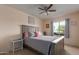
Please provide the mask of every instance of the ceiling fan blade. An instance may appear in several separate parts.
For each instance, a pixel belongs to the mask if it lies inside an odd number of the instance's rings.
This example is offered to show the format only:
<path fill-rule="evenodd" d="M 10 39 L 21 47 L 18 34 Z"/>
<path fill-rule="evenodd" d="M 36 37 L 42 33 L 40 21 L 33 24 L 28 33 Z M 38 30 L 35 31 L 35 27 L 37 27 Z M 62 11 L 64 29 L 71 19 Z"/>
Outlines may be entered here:
<path fill-rule="evenodd" d="M 50 12 L 56 12 L 56 10 L 47 10 Z"/>
<path fill-rule="evenodd" d="M 42 13 L 38 13 L 41 14 L 45 12 L 40 12 Z"/>
<path fill-rule="evenodd" d="M 48 8 L 47 9 L 47 10 L 51 8 L 53 5 L 54 4 L 50 4 Z"/>
<path fill-rule="evenodd" d="M 39 7 L 38 9 L 43 10 L 45 10 Z"/>

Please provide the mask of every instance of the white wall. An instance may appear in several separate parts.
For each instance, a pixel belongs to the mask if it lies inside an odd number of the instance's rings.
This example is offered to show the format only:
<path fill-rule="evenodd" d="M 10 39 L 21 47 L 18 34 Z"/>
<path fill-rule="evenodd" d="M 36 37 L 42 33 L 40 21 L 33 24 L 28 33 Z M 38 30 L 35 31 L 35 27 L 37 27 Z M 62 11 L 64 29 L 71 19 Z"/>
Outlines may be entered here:
<path fill-rule="evenodd" d="M 0 5 L 0 52 L 5 52 L 9 50 L 10 42 L 13 40 L 20 38 L 20 25 L 24 25 L 23 24 L 25 25 L 29 23 L 27 23 L 29 14 L 26 14 L 18 10 L 4 5 Z M 40 20 L 39 19 L 35 17 L 36 21 L 36 26 L 39 26 L 40 28 Z M 30 14 L 30 16 L 31 16 L 31 15 Z"/>
<path fill-rule="evenodd" d="M 71 45 L 77 47 L 79 47 L 79 11 L 78 11 L 70 14 L 69 14 L 61 16 L 54 17 L 53 20 L 53 21 L 57 21 L 64 20 L 67 18 L 71 19 L 70 20 L 70 24 L 69 29 L 70 27 L 69 31 L 70 29 L 70 38 L 67 39 L 66 37 L 64 42 L 66 43 L 64 44 Z M 43 23 L 44 25 L 46 21 L 48 24 L 51 20 L 49 18 L 48 20 L 44 20 Z M 51 30 L 47 30 L 47 32 L 51 32 Z M 42 29 L 45 30 L 45 28 Z"/>
<path fill-rule="evenodd" d="M 49 20 L 42 20 L 42 32 L 46 32 L 47 35 L 51 35 L 51 21 Z M 46 24 L 49 24 L 49 28 L 46 28 Z"/>
<path fill-rule="evenodd" d="M 70 38 L 69 39 L 65 39 L 65 44 L 71 45 L 77 47 L 79 47 L 79 12 L 74 12 L 76 13 L 73 13 L 69 15 L 66 16 L 69 17 L 70 21 Z"/>

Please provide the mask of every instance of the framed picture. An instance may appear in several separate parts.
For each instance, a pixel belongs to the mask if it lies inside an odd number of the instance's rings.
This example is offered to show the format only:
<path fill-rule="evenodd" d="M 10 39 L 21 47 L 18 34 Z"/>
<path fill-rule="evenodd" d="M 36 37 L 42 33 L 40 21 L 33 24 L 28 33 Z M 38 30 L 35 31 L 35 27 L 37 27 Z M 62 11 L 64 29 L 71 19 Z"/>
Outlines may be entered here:
<path fill-rule="evenodd" d="M 49 24 L 46 24 L 46 28 L 49 28 Z"/>
<path fill-rule="evenodd" d="M 28 24 L 30 24 L 35 25 L 35 21 L 34 17 L 30 16 L 28 16 Z"/>

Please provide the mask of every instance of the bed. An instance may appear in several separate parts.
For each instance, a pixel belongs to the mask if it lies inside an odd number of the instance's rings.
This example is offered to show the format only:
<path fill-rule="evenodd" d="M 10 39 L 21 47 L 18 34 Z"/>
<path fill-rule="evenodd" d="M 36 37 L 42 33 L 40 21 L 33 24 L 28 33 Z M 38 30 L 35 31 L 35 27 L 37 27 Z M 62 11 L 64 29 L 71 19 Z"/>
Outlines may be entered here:
<path fill-rule="evenodd" d="M 27 38 L 23 39 L 24 41 L 24 45 L 28 46 L 37 51 L 40 52 L 45 55 L 51 55 L 62 54 L 62 53 L 64 50 L 64 36 L 42 36 L 36 37 L 30 36 Z M 26 29 L 25 27 L 28 27 L 26 26 L 25 26 L 23 31 L 24 33 Z M 31 28 L 30 26 L 31 29 L 35 27 L 33 27 Z"/>

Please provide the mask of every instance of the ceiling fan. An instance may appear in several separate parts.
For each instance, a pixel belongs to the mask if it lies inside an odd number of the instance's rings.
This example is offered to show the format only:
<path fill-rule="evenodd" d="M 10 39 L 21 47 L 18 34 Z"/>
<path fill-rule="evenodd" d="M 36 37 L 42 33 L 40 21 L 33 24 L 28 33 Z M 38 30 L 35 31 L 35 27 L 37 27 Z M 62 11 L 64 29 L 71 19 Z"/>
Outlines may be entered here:
<path fill-rule="evenodd" d="M 51 11 L 51 7 L 53 7 L 53 4 L 48 5 L 50 6 L 44 6 L 43 8 L 39 7 L 38 9 L 42 10 L 43 11 L 39 13 L 41 14 L 46 13 L 48 16 L 48 12 L 56 12 L 56 10 L 52 9 Z"/>

